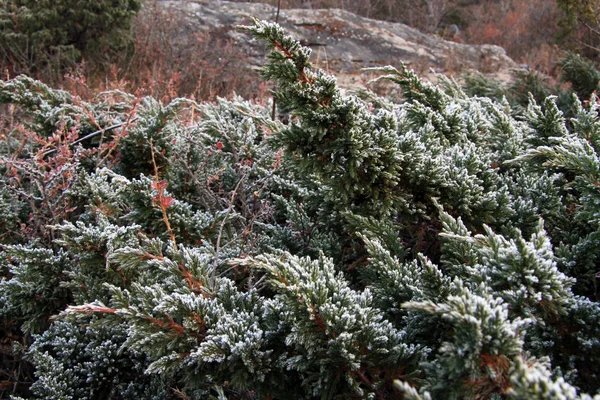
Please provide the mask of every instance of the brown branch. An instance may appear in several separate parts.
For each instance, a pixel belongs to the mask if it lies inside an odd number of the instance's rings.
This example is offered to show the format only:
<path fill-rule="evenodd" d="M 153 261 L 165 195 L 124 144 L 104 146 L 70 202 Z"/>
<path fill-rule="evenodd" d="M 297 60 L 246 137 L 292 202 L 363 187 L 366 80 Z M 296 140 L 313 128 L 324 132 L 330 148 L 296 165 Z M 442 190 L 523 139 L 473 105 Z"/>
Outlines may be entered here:
<path fill-rule="evenodd" d="M 189 396 L 187 396 L 184 392 L 177 388 L 171 388 L 171 389 L 174 393 L 176 395 L 181 399 L 184 400 L 191 400 Z"/>
<path fill-rule="evenodd" d="M 205 291 L 204 287 L 205 289 L 204 283 L 200 280 L 196 280 L 190 272 L 186 269 L 184 265 L 180 263 L 178 267 L 184 278 L 190 290 L 195 293 L 199 293 L 205 298 L 211 298 Z"/>
<path fill-rule="evenodd" d="M 171 240 L 173 244 L 173 248 L 176 253 L 178 252 L 176 239 L 168 218 L 166 208 L 164 202 L 159 200 L 158 203 L 161 209 L 163 216 L 163 221 L 167 228 Z M 154 168 L 155 176 L 155 182 L 159 191 L 159 196 L 162 197 L 162 193 L 160 193 L 160 183 L 158 177 L 158 169 L 157 165 L 155 161 L 153 144 L 151 139 L 149 143 L 150 144 L 152 163 Z"/>
<path fill-rule="evenodd" d="M 68 306 L 66 311 L 73 312 L 77 312 L 89 314 L 96 313 L 115 314 L 117 310 L 109 307 L 93 305 L 89 304 L 78 306 Z"/>
<path fill-rule="evenodd" d="M 590 49 L 595 51 L 600 52 L 600 48 L 597 47 L 590 44 L 584 42 L 580 40 L 576 40 L 577 43 L 586 47 Z"/>
<path fill-rule="evenodd" d="M 152 254 L 146 252 L 146 253 L 141 256 L 142 260 L 149 259 L 157 260 L 159 261 L 163 261 L 164 259 L 164 257 L 162 256 L 156 256 Z"/>
<path fill-rule="evenodd" d="M 169 315 L 165 313 L 165 316 L 169 322 L 165 322 L 153 317 L 148 315 L 144 316 L 144 319 L 152 324 L 157 326 L 163 328 L 169 329 L 175 332 L 177 336 L 181 335 L 185 332 L 185 328 L 181 325 L 175 322 L 173 318 Z"/>
<path fill-rule="evenodd" d="M 373 385 L 372 383 L 366 376 L 362 370 L 363 369 L 360 369 L 353 371 L 353 374 L 359 377 L 362 382 L 370 389 L 373 389 Z"/>
<path fill-rule="evenodd" d="M 185 330 L 183 326 L 175 322 L 173 318 L 170 315 L 166 314 L 166 316 L 169 322 L 169 325 L 168 325 L 170 329 L 176 331 L 178 336 L 183 334 Z"/>
<path fill-rule="evenodd" d="M 587 22 L 583 21 L 583 19 L 579 18 L 577 19 L 589 30 L 598 36 L 600 36 L 600 32 L 599 30 L 594 28 L 590 26 Z"/>
<path fill-rule="evenodd" d="M 304 69 L 306 67 L 295 64 L 297 65 L 298 71 L 300 75 L 300 82 L 304 83 L 308 83 L 310 84 L 314 83 L 314 77 L 313 79 L 309 79 Z M 274 45 L 277 49 L 283 53 L 286 58 L 293 61 L 293 54 L 287 49 L 277 40 L 275 40 Z"/>

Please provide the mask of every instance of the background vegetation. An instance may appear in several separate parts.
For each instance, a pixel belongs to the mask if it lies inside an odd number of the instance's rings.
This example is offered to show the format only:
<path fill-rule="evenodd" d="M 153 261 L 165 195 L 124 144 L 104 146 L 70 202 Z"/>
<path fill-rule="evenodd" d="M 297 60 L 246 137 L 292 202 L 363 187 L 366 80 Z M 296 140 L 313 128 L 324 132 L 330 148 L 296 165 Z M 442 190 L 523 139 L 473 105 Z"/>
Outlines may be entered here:
<path fill-rule="evenodd" d="M 154 0 L 130 0 L 82 3 L 75 7 L 68 1 L 46 3 L 22 0 L 3 0 L 1 4 L 0 25 L 0 66 L 5 77 L 9 78 L 24 73 L 57 87 L 95 92 L 118 87 L 132 92 L 141 89 L 160 98 L 168 99 L 174 96 L 192 96 L 197 99 L 213 99 L 217 96 L 230 96 L 234 91 L 246 98 L 260 96 L 266 92 L 250 69 L 244 74 L 236 73 L 245 57 L 222 31 L 209 31 L 191 37 L 182 33 L 182 17 L 176 10 L 158 7 Z M 274 6 L 309 8 L 338 7 L 369 17 L 402 22 L 427 32 L 452 40 L 476 44 L 490 43 L 502 46 L 512 58 L 529 69 L 539 72 L 553 86 L 558 86 L 562 72 L 560 62 L 568 51 L 577 53 L 594 63 L 598 61 L 599 21 L 600 7 L 596 1 L 536 0 L 526 2 L 514 0 L 368 0 L 354 1 L 332 0 L 283 0 L 266 2 Z M 176 47 L 168 44 L 171 37 L 186 37 Z M 67 14 L 72 24 L 62 23 Z"/>

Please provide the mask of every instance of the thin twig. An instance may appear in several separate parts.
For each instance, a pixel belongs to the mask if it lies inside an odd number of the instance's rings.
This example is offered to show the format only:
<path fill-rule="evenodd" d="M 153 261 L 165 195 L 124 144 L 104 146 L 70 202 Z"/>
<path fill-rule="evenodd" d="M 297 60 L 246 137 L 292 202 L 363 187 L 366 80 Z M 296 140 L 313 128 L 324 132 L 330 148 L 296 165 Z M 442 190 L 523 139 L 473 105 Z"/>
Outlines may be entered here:
<path fill-rule="evenodd" d="M 97 167 L 98 167 L 104 163 L 104 161 L 108 159 L 124 134 L 128 126 L 132 123 L 139 118 L 138 116 L 132 117 L 136 111 L 136 107 L 132 109 L 133 113 L 130 113 L 126 121 L 120 125 L 124 127 L 123 128 L 120 135 L 115 140 L 114 146 L 111 146 L 109 150 L 105 156 L 98 162 Z M 101 145 L 97 148 L 99 157 L 102 151 Z"/>
<path fill-rule="evenodd" d="M 89 134 L 71 143 L 70 146 L 74 145 L 83 141 L 87 139 L 114 129 L 133 122 L 139 118 L 137 117 L 136 117 L 131 120 L 130 120 L 117 124 L 102 129 Z M 58 148 L 57 148 L 46 151 L 42 154 L 45 156 L 54 152 L 58 150 Z"/>
<path fill-rule="evenodd" d="M 241 184 L 245 179 L 247 175 L 243 175 L 238 182 L 232 193 L 229 206 L 226 213 L 224 218 L 220 226 L 216 244 L 214 261 L 213 264 L 213 270 L 211 276 L 211 289 L 214 289 L 216 282 L 216 275 L 217 265 L 220 249 L 220 243 L 224 227 L 230 213 L 231 213 L 237 191 Z"/>
<path fill-rule="evenodd" d="M 276 100 L 274 96 L 273 98 L 273 104 L 271 118 L 273 120 L 275 120 L 276 116 Z M 277 6 L 277 10 L 275 19 L 275 23 L 278 23 L 280 10 L 281 6 L 281 0 L 278 0 Z"/>
<path fill-rule="evenodd" d="M 600 31 L 592 27 L 586 22 L 583 19 L 579 18 L 578 19 L 585 27 L 598 36 L 600 36 Z"/>
<path fill-rule="evenodd" d="M 576 39 L 576 41 L 577 43 L 586 47 L 590 49 L 595 51 L 600 52 L 600 48 L 597 47 L 584 42 L 580 40 Z"/>

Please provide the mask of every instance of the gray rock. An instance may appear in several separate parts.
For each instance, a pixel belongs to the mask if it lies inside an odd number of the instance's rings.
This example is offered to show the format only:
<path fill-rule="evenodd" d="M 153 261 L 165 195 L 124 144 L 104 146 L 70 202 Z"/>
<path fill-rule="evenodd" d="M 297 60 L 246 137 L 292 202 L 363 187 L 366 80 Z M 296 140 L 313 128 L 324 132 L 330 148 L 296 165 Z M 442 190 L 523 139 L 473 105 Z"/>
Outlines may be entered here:
<path fill-rule="evenodd" d="M 437 36 L 425 34 L 404 24 L 368 19 L 340 9 L 319 10 L 303 9 L 280 10 L 279 23 L 291 35 L 313 49 L 313 62 L 318 66 L 336 75 L 339 81 L 349 86 L 360 81 L 361 68 L 399 64 L 403 62 L 423 75 L 432 70 L 437 73 L 457 74 L 473 68 L 501 80 L 509 79 L 510 69 L 519 68 L 506 54 L 502 47 L 491 45 L 469 45 L 445 40 Z M 249 24 L 251 17 L 274 21 L 277 8 L 263 3 L 237 3 L 225 1 L 203 0 L 158 0 L 159 6 L 168 8 L 180 14 L 184 23 L 178 37 L 173 39 L 174 45 L 179 41 L 184 42 L 186 36 L 202 30 L 222 30 L 224 34 L 234 39 L 237 45 L 248 54 L 249 63 L 256 66 L 264 64 L 264 47 L 248 35 L 235 29 L 237 25 Z"/>

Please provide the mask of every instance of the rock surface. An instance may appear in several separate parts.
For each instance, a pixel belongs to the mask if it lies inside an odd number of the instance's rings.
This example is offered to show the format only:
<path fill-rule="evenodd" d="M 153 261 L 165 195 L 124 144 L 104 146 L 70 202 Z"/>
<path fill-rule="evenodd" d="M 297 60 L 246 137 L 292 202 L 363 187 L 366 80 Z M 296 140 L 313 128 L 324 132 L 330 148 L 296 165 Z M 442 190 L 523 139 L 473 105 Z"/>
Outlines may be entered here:
<path fill-rule="evenodd" d="M 361 82 L 361 68 L 390 65 L 398 66 L 402 61 L 420 74 L 427 74 L 432 70 L 437 73 L 458 74 L 470 69 L 475 69 L 501 80 L 506 80 L 510 75 L 509 70 L 518 67 L 506 54 L 503 48 L 492 45 L 469 45 L 445 40 L 436 36 L 425 34 L 403 24 L 368 19 L 340 9 L 319 10 L 303 9 L 280 10 L 279 22 L 291 35 L 313 49 L 312 57 L 314 64 L 334 74 L 343 85 L 352 86 Z M 158 6 L 178 12 L 185 26 L 181 27 L 180 35 L 189 35 L 199 31 L 220 30 L 235 41 L 249 56 L 249 62 L 254 65 L 263 65 L 265 52 L 263 46 L 248 35 L 235 29 L 237 25 L 249 24 L 251 17 L 275 21 L 276 7 L 260 3 L 243 3 L 209 0 L 158 0 Z M 178 39 L 174 39 L 175 46 Z"/>

